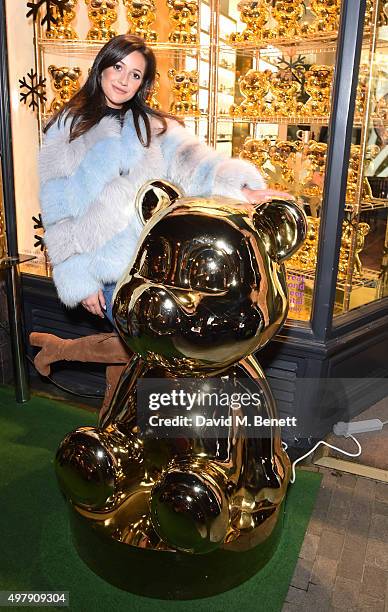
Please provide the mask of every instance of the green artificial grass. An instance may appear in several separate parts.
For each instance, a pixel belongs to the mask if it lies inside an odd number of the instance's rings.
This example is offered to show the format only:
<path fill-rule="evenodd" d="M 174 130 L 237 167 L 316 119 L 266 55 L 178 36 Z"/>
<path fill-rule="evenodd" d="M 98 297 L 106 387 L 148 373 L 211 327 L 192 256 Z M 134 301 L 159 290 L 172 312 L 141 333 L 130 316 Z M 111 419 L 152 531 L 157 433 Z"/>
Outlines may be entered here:
<path fill-rule="evenodd" d="M 97 416 L 79 408 L 49 399 L 34 397 L 26 404 L 17 405 L 11 388 L 0 387 L 0 481 L 1 517 L 0 590 L 34 591 L 57 590 L 70 591 L 70 610 L 89 612 L 89 610 L 145 612 L 154 611 L 225 612 L 238 608 L 247 612 L 277 612 L 281 610 L 295 566 L 304 535 L 320 484 L 320 474 L 299 470 L 295 485 L 290 486 L 286 504 L 285 524 L 278 549 L 269 563 L 257 574 L 242 585 L 217 596 L 188 601 L 171 601 L 151 599 L 131 594 L 112 586 L 97 576 L 80 560 L 72 544 L 66 505 L 56 483 L 53 466 L 56 449 L 66 433 L 79 426 L 95 425 Z"/>

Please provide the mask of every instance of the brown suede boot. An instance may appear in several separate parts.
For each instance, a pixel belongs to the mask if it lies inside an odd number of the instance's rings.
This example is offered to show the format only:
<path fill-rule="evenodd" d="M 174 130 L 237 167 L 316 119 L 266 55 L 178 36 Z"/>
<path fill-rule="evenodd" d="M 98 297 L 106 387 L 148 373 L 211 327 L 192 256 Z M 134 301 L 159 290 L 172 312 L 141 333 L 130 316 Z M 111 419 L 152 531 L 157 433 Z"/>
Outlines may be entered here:
<path fill-rule="evenodd" d="M 131 353 L 120 339 L 117 333 L 103 333 L 81 337 L 76 339 L 63 339 L 52 334 L 32 332 L 29 338 L 31 346 L 42 347 L 40 352 L 35 356 L 34 361 L 35 366 L 39 373 L 44 376 L 48 376 L 50 372 L 50 365 L 55 362 L 63 360 L 70 361 L 90 362 L 111 364 L 128 363 L 131 358 Z"/>
<path fill-rule="evenodd" d="M 121 375 L 127 366 L 127 363 L 122 365 L 108 365 L 106 369 L 106 386 L 105 395 L 99 413 L 99 422 L 100 424 L 109 407 L 111 401 L 119 382 Z"/>

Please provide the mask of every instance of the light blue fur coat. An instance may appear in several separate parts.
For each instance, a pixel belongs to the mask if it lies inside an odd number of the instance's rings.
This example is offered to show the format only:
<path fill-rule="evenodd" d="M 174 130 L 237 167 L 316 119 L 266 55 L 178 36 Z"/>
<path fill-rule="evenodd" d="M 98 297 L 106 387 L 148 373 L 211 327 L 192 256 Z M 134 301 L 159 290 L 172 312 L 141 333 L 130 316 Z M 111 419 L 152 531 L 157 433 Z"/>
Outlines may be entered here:
<path fill-rule="evenodd" d="M 252 189 L 264 189 L 264 181 L 254 166 L 243 160 L 227 158 L 202 144 L 182 126 L 173 120 L 168 121 L 168 131 L 160 136 L 160 121 L 151 117 L 152 140 L 148 149 L 139 142 L 134 126 L 132 112 L 127 111 L 122 129 L 116 117 L 107 116 L 85 134 L 69 142 L 70 121 L 53 124 L 47 133 L 39 157 L 40 179 L 40 198 L 45 235 L 45 242 L 53 268 L 53 278 L 61 301 L 69 307 L 73 307 L 107 283 L 116 282 L 123 274 L 134 256 L 142 227 L 135 212 L 134 202 L 137 191 L 146 182 L 153 179 L 166 179 L 180 188 L 188 196 L 217 194 L 245 200 L 240 189 L 245 185 Z"/>

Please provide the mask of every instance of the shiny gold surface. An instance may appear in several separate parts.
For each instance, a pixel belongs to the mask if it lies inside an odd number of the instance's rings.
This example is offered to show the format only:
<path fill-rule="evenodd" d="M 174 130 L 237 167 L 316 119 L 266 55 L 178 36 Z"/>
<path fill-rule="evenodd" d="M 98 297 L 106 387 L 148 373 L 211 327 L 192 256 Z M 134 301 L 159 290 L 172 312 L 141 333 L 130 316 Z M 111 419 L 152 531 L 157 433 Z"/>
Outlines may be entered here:
<path fill-rule="evenodd" d="M 264 438 L 249 438 L 244 422 L 235 418 L 225 437 L 206 438 L 199 431 L 191 438 L 139 437 L 137 383 L 140 378 L 149 379 L 171 378 L 179 388 L 180 380 L 192 380 L 202 388 L 214 377 L 235 385 L 240 379 L 254 385 L 261 397 L 260 415 L 276 418 L 276 406 L 264 374 L 252 353 L 266 344 L 283 324 L 287 311 L 287 293 L 284 260 L 292 256 L 305 236 L 306 223 L 304 214 L 293 201 L 270 200 L 256 207 L 220 197 L 206 198 L 180 198 L 173 204 L 154 213 L 144 229 L 134 263 L 119 284 L 115 297 L 114 314 L 121 337 L 135 353 L 124 374 L 106 416 L 98 428 L 82 427 L 66 436 L 57 453 L 56 470 L 59 483 L 74 511 L 102 541 L 112 540 L 136 548 L 207 555 L 219 550 L 241 552 L 264 546 L 274 532 L 289 478 L 290 462 L 282 447 L 279 429 L 273 425 Z M 140 195 L 137 206 L 142 209 L 142 199 L 153 198 L 152 185 L 148 185 Z M 240 406 L 236 413 L 242 418 L 245 409 Z"/>
<path fill-rule="evenodd" d="M 255 208 L 217 197 L 207 199 L 184 198 L 176 202 L 167 215 L 160 213 L 147 225 L 147 232 L 134 264 L 116 294 L 116 314 L 118 327 L 128 345 L 136 344 L 134 350 L 150 363 L 173 369 L 178 366 L 180 372 L 197 373 L 227 366 L 264 345 L 283 321 L 286 313 L 286 294 L 284 290 L 284 270 L 281 262 L 298 248 L 305 226 L 305 215 L 294 203 L 273 201 Z M 137 329 L 149 330 L 139 342 L 139 331 L 134 342 L 132 326 Z M 157 353 L 160 338 L 162 354 Z M 262 279 L 275 277 L 270 283 Z M 227 317 L 223 310 L 228 302 Z M 241 246 L 241 234 L 246 237 Z"/>
<path fill-rule="evenodd" d="M 112 26 L 117 19 L 118 0 L 84 0 L 88 8 L 88 17 L 92 24 L 92 25 L 87 34 L 87 39 L 92 40 L 107 41 L 116 36 L 117 32 Z"/>
<path fill-rule="evenodd" d="M 165 209 L 179 197 L 183 197 L 184 194 L 174 185 L 165 180 L 161 181 L 157 181 L 153 180 L 146 183 L 141 187 L 137 194 L 135 201 L 135 208 L 137 216 L 143 225 L 153 216 L 160 211 Z"/>
<path fill-rule="evenodd" d="M 56 19 L 56 23 L 51 25 L 50 30 L 46 30 L 45 37 L 48 39 L 73 40 L 79 38 L 71 23 L 75 19 L 78 0 L 67 0 L 67 2 L 62 6 L 63 14 L 62 16 L 57 6 L 52 6 L 52 16 Z"/>
<path fill-rule="evenodd" d="M 349 165 L 347 181 L 346 196 L 346 201 L 349 203 L 354 203 L 357 198 L 357 191 L 361 168 L 361 146 L 352 144 L 351 147 L 349 161 Z M 364 177 L 361 182 L 361 196 L 364 201 L 370 199 L 372 196 L 372 192 L 369 184 L 366 178 Z M 372 148 L 369 153 L 369 158 L 372 158 L 380 149 Z"/>
<path fill-rule="evenodd" d="M 64 66 L 58 67 L 54 65 L 49 65 L 48 70 L 51 79 L 51 83 L 55 93 L 55 96 L 50 105 L 49 112 L 54 113 L 58 112 L 73 96 L 80 88 L 79 80 L 82 74 L 80 67 L 70 67 Z"/>
<path fill-rule="evenodd" d="M 341 244 L 340 248 L 338 270 L 338 281 L 344 281 L 349 274 L 355 278 L 361 278 L 363 269 L 360 254 L 364 247 L 366 237 L 370 230 L 369 224 L 362 222 L 344 220 L 342 228 Z M 318 242 L 320 222 L 320 218 L 314 218 L 309 216 L 307 219 L 307 232 L 306 237 L 302 246 L 287 262 L 287 269 L 303 272 L 314 272 L 317 264 Z"/>
<path fill-rule="evenodd" d="M 198 0 L 167 0 L 167 6 L 169 10 L 169 18 L 175 29 L 169 33 L 169 41 L 173 43 L 184 44 L 197 44 L 199 39 L 197 28 L 198 14 Z"/>
<path fill-rule="evenodd" d="M 122 0 L 127 9 L 127 16 L 130 26 L 129 33 L 137 35 L 141 37 L 148 42 L 156 42 L 158 38 L 157 32 L 151 28 L 156 19 L 156 6 L 154 0 Z"/>
<path fill-rule="evenodd" d="M 155 80 L 153 86 L 150 92 L 146 102 L 148 106 L 153 109 L 158 110 L 161 106 L 159 101 L 157 98 L 157 94 L 160 88 L 160 73 L 156 71 Z"/>
<path fill-rule="evenodd" d="M 299 271 L 310 270 L 315 270 L 317 262 L 318 240 L 320 222 L 319 218 L 309 217 L 307 219 L 307 232 L 305 240 L 302 246 L 287 262 L 287 268 L 295 269 Z"/>
<path fill-rule="evenodd" d="M 272 31 L 273 36 L 288 38 L 292 38 L 300 33 L 300 21 L 305 11 L 304 0 L 278 0 L 273 4 L 272 14 L 278 24 Z"/>
<path fill-rule="evenodd" d="M 258 168 L 265 179 L 270 189 L 286 190 L 309 205 L 313 216 L 317 216 L 317 209 L 321 206 L 326 158 L 327 144 L 310 139 L 311 132 L 306 130 L 297 130 L 298 140 L 280 140 L 272 141 L 267 136 L 261 139 L 247 138 L 240 153 L 241 158 L 250 160 Z"/>
<path fill-rule="evenodd" d="M 311 26 L 303 26 L 302 30 L 309 33 L 337 31 L 339 26 L 339 20 L 341 4 L 341 0 L 311 0 L 310 5 L 311 11 L 315 14 L 315 19 Z"/>
<path fill-rule="evenodd" d="M 353 223 L 345 220 L 343 223 L 342 232 L 339 263 L 338 268 L 338 279 L 345 279 L 350 272 L 353 276 L 361 276 L 362 270 L 362 265 L 359 255 L 364 247 L 365 240 L 365 236 L 369 233 L 370 227 L 368 224 L 363 222 L 359 223 L 355 222 Z M 353 254 L 354 261 L 350 260 Z M 351 264 L 352 268 L 349 267 Z"/>
<path fill-rule="evenodd" d="M 311 97 L 303 107 L 303 112 L 307 114 L 315 115 L 319 116 L 328 114 L 330 109 L 330 97 L 334 70 L 333 66 L 313 64 L 306 73 L 305 78 L 305 90 Z"/>
<path fill-rule="evenodd" d="M 280 70 L 271 74 L 270 83 L 270 90 L 274 98 L 271 104 L 271 115 L 281 115 L 286 116 L 299 114 L 303 104 L 296 102 L 301 90 L 301 86 L 290 70 Z"/>
<path fill-rule="evenodd" d="M 250 161 L 258 168 L 265 180 L 269 180 L 266 171 L 265 166 L 269 160 L 269 153 L 271 145 L 271 140 L 268 138 L 256 139 L 248 137 L 245 141 L 239 156 L 242 159 L 246 159 Z"/>
<path fill-rule="evenodd" d="M 178 71 L 172 68 L 168 69 L 168 76 L 171 82 L 171 89 L 174 99 L 170 106 L 170 113 L 178 115 L 199 115 L 200 113 L 196 99 L 194 96 L 196 96 L 199 88 L 199 76 L 198 71 L 194 70 L 190 71 L 180 70 Z"/>
<path fill-rule="evenodd" d="M 229 37 L 229 41 L 233 44 L 248 42 L 256 43 L 260 40 L 265 37 L 267 31 L 264 27 L 269 18 L 269 5 L 267 0 L 240 0 L 237 6 L 240 13 L 240 19 L 246 26 L 244 30 L 240 33 L 232 33 Z"/>
<path fill-rule="evenodd" d="M 250 69 L 247 73 L 239 78 L 239 87 L 244 99 L 239 105 L 233 105 L 230 107 L 229 114 L 235 116 L 259 117 L 268 115 L 269 111 L 268 105 L 265 100 L 266 95 L 270 89 L 270 81 L 272 74 L 270 70 L 261 71 Z"/>

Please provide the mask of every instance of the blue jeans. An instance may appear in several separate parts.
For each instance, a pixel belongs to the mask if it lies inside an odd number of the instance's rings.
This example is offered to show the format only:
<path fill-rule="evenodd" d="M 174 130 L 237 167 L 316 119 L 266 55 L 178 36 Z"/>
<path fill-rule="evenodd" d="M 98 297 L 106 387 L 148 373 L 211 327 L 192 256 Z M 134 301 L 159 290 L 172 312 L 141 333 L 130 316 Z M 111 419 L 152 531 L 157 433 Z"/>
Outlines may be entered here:
<path fill-rule="evenodd" d="M 106 308 L 105 315 L 107 319 L 111 322 L 114 327 L 116 325 L 115 324 L 112 313 L 112 308 L 113 304 L 112 301 L 113 295 L 116 285 L 116 283 L 110 283 L 112 284 L 108 284 L 104 285 L 103 289 L 102 289 L 106 304 Z"/>

